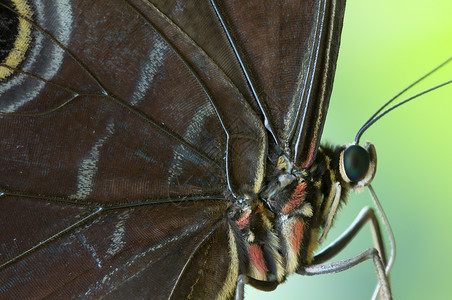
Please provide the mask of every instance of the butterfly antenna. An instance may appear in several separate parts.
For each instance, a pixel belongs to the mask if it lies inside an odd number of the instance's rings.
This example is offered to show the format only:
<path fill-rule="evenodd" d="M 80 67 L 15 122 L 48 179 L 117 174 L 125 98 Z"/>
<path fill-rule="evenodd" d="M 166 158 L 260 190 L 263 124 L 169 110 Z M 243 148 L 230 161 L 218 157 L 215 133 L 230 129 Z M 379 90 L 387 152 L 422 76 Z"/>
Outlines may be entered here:
<path fill-rule="evenodd" d="M 452 83 L 452 80 L 447 81 L 417 94 L 396 104 L 385 110 L 384 109 L 389 106 L 392 102 L 398 98 L 407 91 L 435 72 L 448 63 L 452 60 L 452 56 L 446 60 L 430 71 L 415 81 L 400 92 L 388 101 L 381 107 L 365 122 L 363 126 L 359 129 L 355 138 L 355 143 L 358 144 L 361 137 L 364 132 L 379 119 L 397 107 L 422 95 L 437 89 L 448 84 Z"/>

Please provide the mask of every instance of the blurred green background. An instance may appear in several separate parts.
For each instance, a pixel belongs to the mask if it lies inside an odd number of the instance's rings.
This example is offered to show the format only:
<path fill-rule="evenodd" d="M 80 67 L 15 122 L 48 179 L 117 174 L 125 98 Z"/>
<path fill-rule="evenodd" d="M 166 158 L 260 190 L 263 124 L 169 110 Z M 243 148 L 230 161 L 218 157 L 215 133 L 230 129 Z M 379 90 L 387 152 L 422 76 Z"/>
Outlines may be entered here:
<path fill-rule="evenodd" d="M 392 226 L 397 244 L 397 258 L 391 274 L 392 291 L 395 299 L 451 299 L 452 263 L 452 85 L 427 95 L 394 111 L 379 121 L 364 134 L 362 141 L 369 140 L 376 146 L 378 158 L 377 174 L 373 182 L 374 187 Z M 441 62 L 452 55 L 452 0 L 417 1 L 399 0 L 348 0 L 342 37 L 341 47 L 333 92 L 322 141 L 341 144 L 352 141 L 356 132 L 369 116 L 394 95 Z M 269 293 L 257 291 L 251 287 L 246 288 L 246 299 L 370 299 L 376 280 L 373 263 L 369 261 L 339 274 L 310 277 L 293 275 L 275 291 Z M 351 195 L 349 203 L 341 212 L 326 244 L 341 233 L 351 222 L 363 206 L 372 204 L 366 189 L 360 194 Z M 367 225 L 358 237 L 338 258 L 346 258 L 372 246 L 370 231 Z M 441 82 L 452 79 L 452 68 L 452 64 L 434 75 L 406 95 L 411 95 Z"/>

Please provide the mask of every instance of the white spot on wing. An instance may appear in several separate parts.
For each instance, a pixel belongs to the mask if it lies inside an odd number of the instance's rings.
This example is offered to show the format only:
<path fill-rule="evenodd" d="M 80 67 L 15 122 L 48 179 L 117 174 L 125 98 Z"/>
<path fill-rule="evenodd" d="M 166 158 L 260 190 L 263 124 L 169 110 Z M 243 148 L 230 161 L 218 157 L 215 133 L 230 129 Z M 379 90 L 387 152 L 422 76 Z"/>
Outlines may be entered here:
<path fill-rule="evenodd" d="M 153 40 L 153 44 L 154 48 L 149 52 L 147 62 L 141 69 L 140 79 L 135 86 L 135 90 L 132 97 L 131 104 L 134 106 L 140 103 L 144 98 L 147 91 L 151 85 L 155 75 L 159 72 L 160 68 L 163 64 L 164 58 L 164 53 L 168 46 L 159 38 Z"/>
<path fill-rule="evenodd" d="M 126 221 L 129 217 L 129 211 L 125 211 L 118 216 L 118 221 L 115 226 L 115 230 L 111 239 L 111 241 L 109 249 L 107 250 L 107 254 L 112 255 L 112 256 L 119 252 L 124 246 L 125 244 L 124 238 L 125 232 L 125 228 L 124 226 Z"/>
<path fill-rule="evenodd" d="M 95 144 L 90 150 L 87 156 L 83 159 L 78 171 L 77 182 L 77 190 L 75 194 L 70 197 L 76 199 L 84 199 L 88 197 L 91 193 L 93 188 L 94 182 L 94 178 L 97 172 L 97 165 L 99 158 L 100 149 L 107 140 L 113 135 L 114 131 L 114 125 L 111 121 L 107 126 L 105 134 L 99 138 Z"/>
<path fill-rule="evenodd" d="M 192 161 L 198 164 L 202 164 L 202 162 L 182 145 L 176 147 L 173 153 L 173 157 L 170 165 L 168 181 L 168 185 L 172 184 L 182 172 L 183 160 L 192 159 Z M 185 133 L 183 136 L 184 140 L 190 141 L 194 137 L 199 136 L 200 132 L 203 128 L 203 124 L 207 119 L 206 117 L 212 114 L 213 112 L 212 108 L 210 103 L 206 103 L 198 109 L 190 121 Z"/>
<path fill-rule="evenodd" d="M 96 261 L 98 267 L 101 268 L 102 268 L 102 264 L 101 261 L 98 256 L 96 251 L 95 247 L 94 247 L 88 243 L 85 236 L 83 235 L 81 235 L 82 245 L 91 253 L 91 257 Z"/>

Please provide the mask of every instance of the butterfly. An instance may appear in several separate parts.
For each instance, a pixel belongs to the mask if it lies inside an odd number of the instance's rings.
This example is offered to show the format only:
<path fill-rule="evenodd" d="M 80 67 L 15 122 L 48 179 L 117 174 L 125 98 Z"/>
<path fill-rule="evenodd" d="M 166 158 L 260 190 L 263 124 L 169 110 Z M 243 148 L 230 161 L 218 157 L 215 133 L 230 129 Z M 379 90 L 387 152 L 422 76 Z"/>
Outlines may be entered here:
<path fill-rule="evenodd" d="M 187 298 L 243 298 L 243 281 L 263 290 L 272 290 L 292 272 L 309 272 L 317 239 L 326 237 L 339 202 L 344 200 L 347 188 L 366 184 L 373 176 L 375 156 L 370 145 L 364 149 L 370 167 L 347 182 L 338 178 L 338 171 L 329 165 L 330 158 L 344 159 L 345 148 L 317 150 L 331 88 L 344 8 L 342 2 L 303 2 L 267 5 L 218 3 L 119 1 L 113 2 L 61 1 L 55 3 L 4 1 L 15 30 L 10 32 L 15 43 L 9 42 L 2 70 L 4 81 L 2 100 L 3 156 L 6 169 L 0 182 L 4 207 L 3 213 L 5 258 L 2 268 L 5 293 L 34 293 L 35 297 L 56 296 L 139 296 Z M 256 39 L 257 33 L 267 34 L 265 39 Z"/>

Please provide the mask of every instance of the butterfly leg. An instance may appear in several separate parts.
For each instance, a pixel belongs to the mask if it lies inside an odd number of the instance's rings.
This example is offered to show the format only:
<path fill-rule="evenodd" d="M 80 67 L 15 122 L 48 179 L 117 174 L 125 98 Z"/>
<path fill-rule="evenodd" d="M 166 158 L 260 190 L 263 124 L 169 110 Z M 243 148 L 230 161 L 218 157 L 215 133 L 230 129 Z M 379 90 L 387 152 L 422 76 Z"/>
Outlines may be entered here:
<path fill-rule="evenodd" d="M 264 291 L 271 291 L 275 290 L 279 283 L 276 281 L 264 281 L 258 280 L 243 274 L 242 274 L 238 276 L 237 284 L 235 296 L 235 300 L 243 300 L 244 298 L 244 290 L 245 284 L 249 284 L 257 289 Z"/>
<path fill-rule="evenodd" d="M 370 248 L 357 255 L 350 258 L 334 262 L 311 265 L 305 266 L 296 272 L 303 275 L 311 275 L 328 274 L 340 272 L 346 270 L 355 266 L 371 258 L 374 262 L 375 268 L 377 272 L 377 277 L 379 281 L 381 288 L 381 293 L 384 300 L 392 300 L 392 296 L 388 279 L 385 272 L 385 268 L 379 255 L 377 250 L 374 248 Z"/>
<path fill-rule="evenodd" d="M 392 299 L 388 278 L 385 271 L 386 259 L 384 244 L 378 220 L 373 209 L 365 206 L 361 211 L 352 224 L 342 235 L 315 256 L 311 265 L 297 271 L 297 273 L 307 275 L 313 275 L 340 272 L 356 265 L 364 261 L 372 258 L 374 262 L 379 282 L 379 286 L 377 286 L 377 292 L 381 288 L 382 297 L 385 299 Z M 371 248 L 364 251 L 356 256 L 342 261 L 330 263 L 323 263 L 332 258 L 345 248 L 348 244 L 364 226 L 370 220 L 371 228 L 373 235 L 375 248 Z M 374 293 L 374 299 L 377 293 Z"/>
<path fill-rule="evenodd" d="M 361 229 L 365 226 L 367 222 L 371 221 L 371 229 L 373 237 L 374 243 L 375 248 L 377 249 L 384 264 L 387 262 L 385 249 L 380 227 L 379 222 L 377 218 L 373 209 L 369 207 L 364 207 L 360 212 L 351 225 L 346 230 L 342 235 L 335 240 L 329 245 L 314 256 L 312 263 L 315 264 L 319 264 L 329 260 L 334 257 L 345 248 Z"/>

